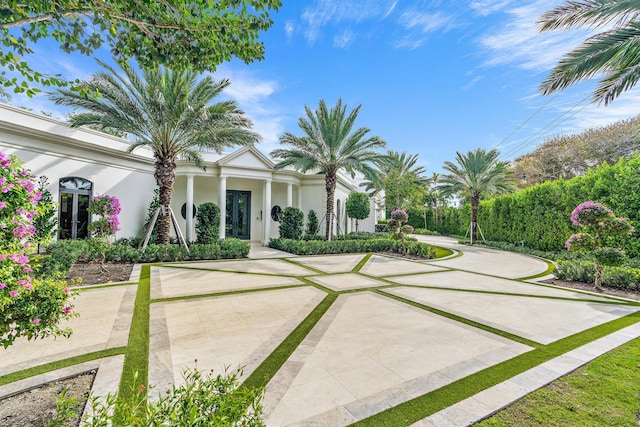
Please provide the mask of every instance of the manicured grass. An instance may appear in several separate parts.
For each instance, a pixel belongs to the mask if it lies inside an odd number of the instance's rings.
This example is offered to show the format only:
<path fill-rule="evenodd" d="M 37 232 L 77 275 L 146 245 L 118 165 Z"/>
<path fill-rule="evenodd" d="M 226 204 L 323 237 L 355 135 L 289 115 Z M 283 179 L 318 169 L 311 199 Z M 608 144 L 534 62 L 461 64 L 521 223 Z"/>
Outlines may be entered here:
<path fill-rule="evenodd" d="M 447 257 L 453 254 L 454 253 L 452 250 L 445 248 L 437 246 L 431 245 L 435 250 L 435 259 Z"/>
<path fill-rule="evenodd" d="M 640 411 L 640 369 L 638 363 L 640 359 L 640 339 L 636 339 L 600 357 L 578 370 L 527 396 L 518 402 L 477 425 L 482 427 L 495 426 L 615 426 L 638 427 Z"/>
<path fill-rule="evenodd" d="M 130 332 L 120 384 L 119 393 L 119 398 L 129 401 L 131 401 L 135 398 L 137 389 L 148 384 L 149 337 L 150 307 L 150 273 L 151 265 L 147 264 L 142 266 L 137 292 Z"/>
<path fill-rule="evenodd" d="M 53 371 L 59 369 L 98 359 L 117 355 L 125 353 L 126 347 L 117 347 L 72 357 L 37 366 L 5 375 L 0 377 L 0 386 L 4 385 L 38 375 Z"/>

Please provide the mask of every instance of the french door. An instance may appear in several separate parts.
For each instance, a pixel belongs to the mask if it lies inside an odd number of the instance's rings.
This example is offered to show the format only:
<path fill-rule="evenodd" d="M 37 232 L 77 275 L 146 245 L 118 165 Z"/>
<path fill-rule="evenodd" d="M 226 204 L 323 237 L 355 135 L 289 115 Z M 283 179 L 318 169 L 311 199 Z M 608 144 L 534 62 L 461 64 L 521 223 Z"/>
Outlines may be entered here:
<path fill-rule="evenodd" d="M 84 239 L 88 237 L 88 233 L 89 215 L 88 208 L 90 200 L 90 194 L 83 194 L 79 192 L 61 192 L 60 195 L 59 239 Z"/>
<path fill-rule="evenodd" d="M 225 236 L 243 239 L 250 239 L 250 222 L 251 214 L 250 210 L 251 196 L 251 191 L 244 191 L 228 190 L 226 193 L 226 217 Z"/>

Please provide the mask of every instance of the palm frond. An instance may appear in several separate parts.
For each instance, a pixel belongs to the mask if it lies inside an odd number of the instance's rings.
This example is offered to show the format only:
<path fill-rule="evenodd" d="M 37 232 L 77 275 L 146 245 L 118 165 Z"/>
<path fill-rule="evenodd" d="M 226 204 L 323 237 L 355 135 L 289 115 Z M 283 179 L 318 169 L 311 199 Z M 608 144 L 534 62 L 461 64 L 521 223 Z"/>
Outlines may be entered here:
<path fill-rule="evenodd" d="M 638 15 L 638 4 L 637 0 L 587 0 L 583 1 L 568 1 L 564 4 L 544 13 L 538 20 L 538 24 L 540 31 L 549 31 L 557 29 L 568 29 L 583 26 L 600 27 L 609 25 L 622 26 L 636 19 Z"/>

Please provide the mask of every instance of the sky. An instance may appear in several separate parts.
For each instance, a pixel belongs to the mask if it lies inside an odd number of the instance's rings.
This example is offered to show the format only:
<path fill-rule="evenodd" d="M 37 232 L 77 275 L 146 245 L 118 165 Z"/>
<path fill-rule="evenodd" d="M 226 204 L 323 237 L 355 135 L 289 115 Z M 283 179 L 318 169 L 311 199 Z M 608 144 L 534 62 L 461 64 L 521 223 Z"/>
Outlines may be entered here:
<path fill-rule="evenodd" d="M 279 146 L 278 139 L 283 132 L 301 133 L 297 125 L 306 105 L 315 109 L 322 98 L 332 107 L 340 97 L 351 109 L 363 104 L 355 126 L 367 128 L 387 142 L 387 149 L 419 155 L 419 162 L 428 172 L 441 172 L 444 161 L 454 161 L 457 152 L 465 153 L 476 148 L 499 149 L 502 160 L 511 160 L 530 151 L 550 137 L 605 125 L 640 113 L 640 92 L 632 89 L 607 107 L 589 102 L 594 82 L 581 83 L 556 95 L 540 96 L 537 88 L 561 56 L 580 44 L 590 34 L 584 29 L 546 33 L 536 31 L 536 21 L 542 13 L 564 2 L 557 0 L 283 0 L 283 6 L 273 15 L 274 25 L 260 36 L 265 45 L 265 60 L 248 64 L 235 60 L 221 65 L 213 74 L 215 79 L 230 78 L 231 84 L 222 97 L 235 99 L 253 121 L 255 129 L 264 139 L 257 147 L 267 154 Z M 67 54 L 45 43 L 35 44 L 35 55 L 26 59 L 47 72 L 61 73 L 69 79 L 86 79 L 99 68 L 93 59 L 79 54 Z M 16 94 L 10 103 L 62 117 L 64 112 L 40 93 L 33 100 Z M 101 49 L 96 56 L 109 61 L 108 49 Z"/>

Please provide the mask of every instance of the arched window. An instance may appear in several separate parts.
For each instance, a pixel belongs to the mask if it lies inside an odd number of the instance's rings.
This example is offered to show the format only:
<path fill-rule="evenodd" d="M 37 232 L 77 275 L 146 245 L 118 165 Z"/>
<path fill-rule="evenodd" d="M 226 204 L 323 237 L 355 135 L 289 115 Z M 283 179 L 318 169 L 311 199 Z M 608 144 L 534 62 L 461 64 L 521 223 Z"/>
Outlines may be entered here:
<path fill-rule="evenodd" d="M 88 237 L 88 225 L 90 222 L 90 215 L 88 211 L 88 207 L 93 193 L 93 185 L 91 181 L 78 177 L 66 177 L 59 180 L 60 207 L 59 220 L 59 239 L 82 239 Z"/>

